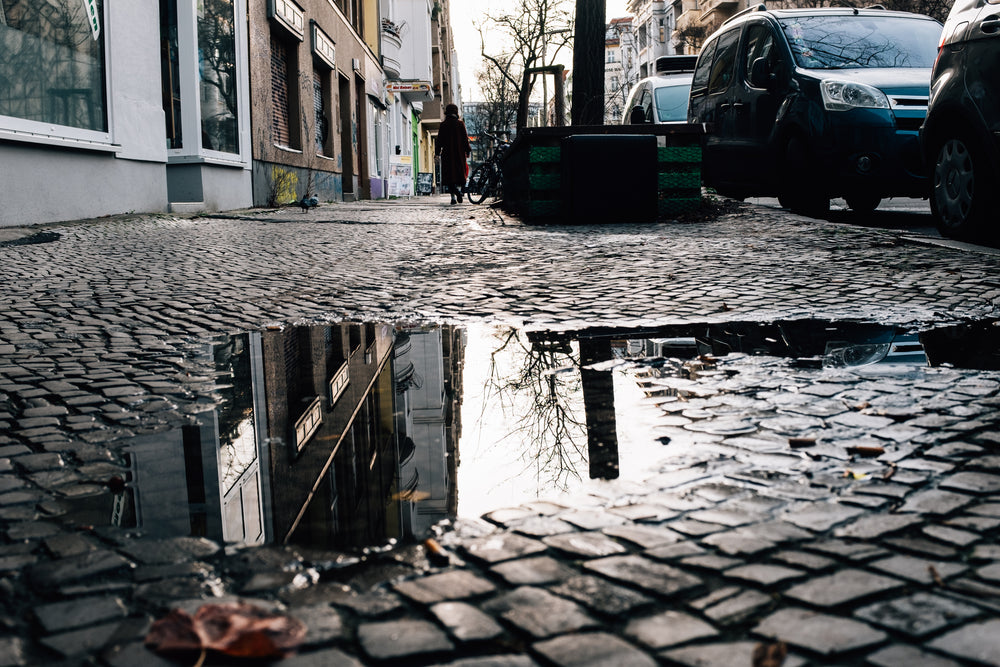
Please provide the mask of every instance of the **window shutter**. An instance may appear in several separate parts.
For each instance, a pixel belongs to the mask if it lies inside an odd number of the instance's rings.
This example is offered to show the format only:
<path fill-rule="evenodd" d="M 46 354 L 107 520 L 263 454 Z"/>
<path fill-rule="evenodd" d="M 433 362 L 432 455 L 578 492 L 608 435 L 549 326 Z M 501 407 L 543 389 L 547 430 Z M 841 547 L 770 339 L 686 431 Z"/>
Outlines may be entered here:
<path fill-rule="evenodd" d="M 288 57 L 286 45 L 271 35 L 271 82 L 272 104 L 272 129 L 275 143 L 285 146 L 290 146 L 288 90 Z"/>

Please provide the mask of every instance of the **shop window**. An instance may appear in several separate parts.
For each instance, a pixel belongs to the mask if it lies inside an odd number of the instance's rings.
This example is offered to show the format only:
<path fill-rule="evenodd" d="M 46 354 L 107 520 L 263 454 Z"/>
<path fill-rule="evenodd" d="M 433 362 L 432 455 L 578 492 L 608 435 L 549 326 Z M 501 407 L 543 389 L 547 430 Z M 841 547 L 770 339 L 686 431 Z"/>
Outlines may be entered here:
<path fill-rule="evenodd" d="M 104 0 L 89 0 L 53 3 L 34 0 L 0 0 L 0 115 L 28 121 L 88 131 L 108 132 L 105 77 L 106 73 L 104 38 Z"/>
<path fill-rule="evenodd" d="M 178 38 L 178 26 L 176 0 L 161 0 L 160 5 L 161 69 L 162 93 L 166 130 L 167 148 L 178 149 L 183 147 L 182 117 L 181 112 L 182 108 Z"/>
<path fill-rule="evenodd" d="M 237 97 L 235 15 L 233 0 L 201 0 L 198 4 L 198 44 L 200 80 L 202 141 L 204 149 L 238 154 Z"/>

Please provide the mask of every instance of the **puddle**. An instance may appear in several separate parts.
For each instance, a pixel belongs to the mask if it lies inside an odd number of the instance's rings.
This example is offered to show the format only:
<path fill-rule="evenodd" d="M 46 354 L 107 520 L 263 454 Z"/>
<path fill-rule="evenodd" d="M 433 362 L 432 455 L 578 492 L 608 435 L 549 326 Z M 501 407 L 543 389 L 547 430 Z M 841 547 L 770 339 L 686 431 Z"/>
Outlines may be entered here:
<path fill-rule="evenodd" d="M 774 392 L 774 402 L 783 401 L 782 416 L 752 420 L 760 401 L 744 392 L 734 376 L 741 372 L 717 361 L 739 355 L 779 361 L 789 369 L 861 369 L 876 381 L 906 382 L 907 373 L 932 365 L 1000 369 L 997 323 L 985 322 L 918 333 L 879 325 L 800 321 L 684 326 L 641 330 L 596 329 L 569 333 L 532 332 L 484 325 L 414 327 L 377 323 L 282 328 L 227 337 L 206 346 L 202 360 L 213 368 L 212 401 L 199 403 L 198 421 L 166 432 L 144 435 L 118 444 L 124 469 L 94 468 L 93 478 L 73 492 L 70 519 L 84 525 L 111 525 L 161 537 L 193 534 L 241 544 L 295 543 L 324 548 L 358 547 L 425 537 L 437 522 L 560 495 L 603 494 L 654 474 L 659 451 L 680 431 L 719 439 L 761 432 L 798 434 L 816 427 L 837 410 L 822 390 L 838 388 L 830 381 L 809 395 Z"/>

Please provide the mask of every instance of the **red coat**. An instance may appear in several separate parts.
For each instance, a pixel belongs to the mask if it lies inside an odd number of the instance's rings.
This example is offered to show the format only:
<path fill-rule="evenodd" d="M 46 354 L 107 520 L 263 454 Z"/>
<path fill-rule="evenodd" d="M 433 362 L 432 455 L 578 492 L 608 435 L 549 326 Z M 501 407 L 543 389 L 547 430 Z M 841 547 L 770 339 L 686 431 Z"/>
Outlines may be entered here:
<path fill-rule="evenodd" d="M 464 185 L 466 178 L 466 159 L 471 153 L 471 147 L 464 122 L 456 116 L 447 115 L 440 127 L 437 135 L 435 154 L 441 156 L 442 180 L 442 185 Z"/>

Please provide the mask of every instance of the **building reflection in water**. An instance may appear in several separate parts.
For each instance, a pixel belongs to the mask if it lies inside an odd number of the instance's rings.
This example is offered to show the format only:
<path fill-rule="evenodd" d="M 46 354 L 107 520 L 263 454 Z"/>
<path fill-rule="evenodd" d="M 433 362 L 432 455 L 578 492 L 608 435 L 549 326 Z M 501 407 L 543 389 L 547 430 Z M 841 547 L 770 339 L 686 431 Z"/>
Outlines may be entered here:
<path fill-rule="evenodd" d="M 215 368 L 217 405 L 198 415 L 199 424 L 132 439 L 125 450 L 125 489 L 111 495 L 111 524 L 137 528 L 151 536 L 195 535 L 240 544 L 295 543 L 324 548 L 378 545 L 395 538 L 423 537 L 432 525 L 456 513 L 457 496 L 454 484 L 460 421 L 461 383 L 465 341 L 463 331 L 454 327 L 412 328 L 370 323 L 283 328 L 228 337 L 209 347 L 201 361 Z M 80 521 L 107 523 L 108 494 L 81 499 L 73 514 Z"/>

